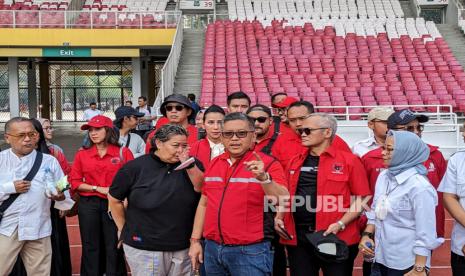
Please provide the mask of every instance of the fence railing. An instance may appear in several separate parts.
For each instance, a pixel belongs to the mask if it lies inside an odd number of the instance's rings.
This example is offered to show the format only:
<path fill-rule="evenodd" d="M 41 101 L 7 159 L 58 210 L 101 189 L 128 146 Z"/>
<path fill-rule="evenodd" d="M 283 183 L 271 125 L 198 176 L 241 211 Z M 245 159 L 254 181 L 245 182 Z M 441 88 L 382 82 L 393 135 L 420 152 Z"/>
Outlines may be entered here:
<path fill-rule="evenodd" d="M 161 72 L 161 83 L 159 92 L 153 106 L 158 109 L 161 105 L 162 102 L 165 97 L 173 93 L 174 83 L 178 65 L 181 54 L 183 39 L 183 22 L 179 16 L 178 20 L 175 35 L 169 56 L 166 60 Z"/>
<path fill-rule="evenodd" d="M 215 13 L 209 14 L 183 14 L 184 28 L 189 29 L 197 29 L 201 30 L 206 28 L 209 24 L 214 22 L 217 20 L 224 20 L 228 19 L 228 14 L 219 14 Z"/>
<path fill-rule="evenodd" d="M 77 11 L 69 10 L 65 11 L 35 10 L 0 10 L 0 28 L 53 28 L 76 29 L 155 29 L 176 28 L 176 24 L 179 20 L 181 13 L 180 11 L 162 11 L 140 12 L 118 11 Z"/>

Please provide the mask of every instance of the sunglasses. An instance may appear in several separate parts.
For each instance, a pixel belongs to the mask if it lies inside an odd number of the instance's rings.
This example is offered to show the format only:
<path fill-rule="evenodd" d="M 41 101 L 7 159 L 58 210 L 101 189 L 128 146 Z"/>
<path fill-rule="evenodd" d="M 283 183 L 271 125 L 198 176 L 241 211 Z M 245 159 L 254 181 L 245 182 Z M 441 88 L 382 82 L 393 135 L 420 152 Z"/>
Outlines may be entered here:
<path fill-rule="evenodd" d="M 46 132 L 53 132 L 54 130 L 54 128 L 52 127 L 46 127 L 42 129 Z"/>
<path fill-rule="evenodd" d="M 165 107 L 168 112 L 174 111 L 172 110 L 175 109 L 177 111 L 182 111 L 185 107 L 182 105 L 176 105 L 174 106 L 168 105 Z"/>
<path fill-rule="evenodd" d="M 424 128 L 424 125 L 418 125 L 416 126 L 406 126 L 395 128 L 392 129 L 395 130 L 405 130 L 411 132 L 415 132 L 416 129 L 419 132 L 423 132 Z"/>
<path fill-rule="evenodd" d="M 31 139 L 37 138 L 39 135 L 39 133 L 35 131 L 32 132 L 16 134 L 13 134 L 7 133 L 8 136 L 11 136 L 17 138 L 21 140 L 23 140 L 27 137 L 26 136 L 30 138 Z"/>
<path fill-rule="evenodd" d="M 255 131 L 239 130 L 241 131 L 223 131 L 222 134 L 223 137 L 228 139 L 233 138 L 234 135 L 239 138 L 243 138 L 247 137 L 248 133 L 251 133 Z"/>
<path fill-rule="evenodd" d="M 265 123 L 268 119 L 268 117 L 261 116 L 256 118 L 252 117 L 249 116 L 250 119 L 253 120 L 254 124 L 257 120 L 260 123 Z"/>
<path fill-rule="evenodd" d="M 310 128 L 300 128 L 296 130 L 299 132 L 300 136 L 301 135 L 305 133 L 307 136 L 311 134 L 313 131 L 317 130 L 328 129 L 326 128 L 312 128 L 314 129 Z"/>

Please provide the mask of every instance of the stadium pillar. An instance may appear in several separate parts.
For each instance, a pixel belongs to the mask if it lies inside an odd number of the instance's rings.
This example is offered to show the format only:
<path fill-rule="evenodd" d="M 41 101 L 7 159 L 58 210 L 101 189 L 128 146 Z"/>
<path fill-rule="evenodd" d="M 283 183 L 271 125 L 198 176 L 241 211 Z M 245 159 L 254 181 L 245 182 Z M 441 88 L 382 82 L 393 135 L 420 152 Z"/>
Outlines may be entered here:
<path fill-rule="evenodd" d="M 138 97 L 142 96 L 142 91 L 141 66 L 141 59 L 139 58 L 132 58 L 132 99 L 133 103 L 137 103 Z"/>
<path fill-rule="evenodd" d="M 151 105 L 153 101 L 150 101 L 149 90 L 149 67 L 148 62 L 146 58 L 133 58 L 132 61 L 133 74 L 132 81 L 133 94 L 132 101 L 136 103 L 139 96 L 143 96 L 147 97 L 149 101 L 149 105 Z"/>
<path fill-rule="evenodd" d="M 51 119 L 50 116 L 50 96 L 49 89 L 50 85 L 49 80 L 49 66 L 48 62 L 44 61 L 39 63 L 39 70 L 40 92 L 40 96 L 42 109 L 41 110 L 41 117 Z"/>
<path fill-rule="evenodd" d="M 36 69 L 34 59 L 28 59 L 27 71 L 28 83 L 28 101 L 29 117 L 32 118 L 37 118 L 37 112 L 38 108 L 37 95 L 36 73 Z"/>
<path fill-rule="evenodd" d="M 10 116 L 11 118 L 15 117 L 20 116 L 19 92 L 19 88 L 18 67 L 18 58 L 14 57 L 9 57 L 8 60 L 8 69 L 9 91 L 9 96 Z"/>
<path fill-rule="evenodd" d="M 147 63 L 148 71 L 147 83 L 148 99 L 149 103 L 153 103 L 156 99 L 156 92 L 155 87 L 156 89 L 155 72 L 155 65 L 153 62 L 149 62 Z"/>

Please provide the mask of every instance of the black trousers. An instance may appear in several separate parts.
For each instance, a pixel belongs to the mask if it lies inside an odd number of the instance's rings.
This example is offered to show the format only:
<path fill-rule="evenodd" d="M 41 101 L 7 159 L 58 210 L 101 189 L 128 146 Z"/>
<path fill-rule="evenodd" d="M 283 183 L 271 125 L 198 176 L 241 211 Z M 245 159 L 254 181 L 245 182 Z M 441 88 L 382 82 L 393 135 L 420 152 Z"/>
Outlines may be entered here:
<path fill-rule="evenodd" d="M 353 271 L 354 261 L 358 253 L 358 244 L 349 246 L 349 258 L 345 262 L 339 263 L 331 263 L 323 261 L 316 256 L 314 247 L 308 241 L 305 237 L 305 232 L 297 228 L 297 246 L 287 246 L 291 276 L 319 276 L 320 269 L 322 270 L 324 276 L 351 276 Z"/>
<path fill-rule="evenodd" d="M 451 264 L 453 276 L 461 276 L 465 275 L 465 257 L 463 256 L 458 255 L 452 252 L 451 253 Z"/>
<path fill-rule="evenodd" d="M 274 252 L 273 269 L 273 276 L 286 276 L 287 274 L 287 262 L 285 250 L 285 246 L 279 243 L 279 236 L 276 236 L 272 243 L 273 248 Z"/>
<path fill-rule="evenodd" d="M 372 276 L 403 276 L 407 273 L 412 270 L 413 266 L 404 270 L 398 270 L 389 268 L 383 265 L 378 263 L 374 263 L 372 267 Z"/>
<path fill-rule="evenodd" d="M 86 276 L 101 275 L 105 274 L 109 276 L 123 275 L 127 275 L 123 250 L 117 248 L 118 239 L 117 238 L 117 229 L 115 223 L 108 215 L 108 200 L 97 197 L 87 197 L 81 196 L 78 208 L 78 214 L 82 244 L 81 271 L 81 275 Z"/>

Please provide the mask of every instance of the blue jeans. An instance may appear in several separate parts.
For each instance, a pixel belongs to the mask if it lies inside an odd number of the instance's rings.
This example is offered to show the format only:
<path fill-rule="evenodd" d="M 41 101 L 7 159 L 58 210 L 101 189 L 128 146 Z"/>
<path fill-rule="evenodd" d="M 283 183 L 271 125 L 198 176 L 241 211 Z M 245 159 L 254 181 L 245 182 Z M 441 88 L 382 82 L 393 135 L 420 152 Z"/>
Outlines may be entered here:
<path fill-rule="evenodd" d="M 250 245 L 240 246 L 224 246 L 210 240 L 205 240 L 205 268 L 208 276 L 230 275 L 231 276 L 272 276 L 273 260 L 273 253 L 270 242 L 264 242 Z"/>
<path fill-rule="evenodd" d="M 371 276 L 402 276 L 412 270 L 412 267 L 409 268 L 404 270 L 398 270 L 390 268 L 387 267 L 379 263 L 374 263 L 372 267 L 371 274 Z"/>

